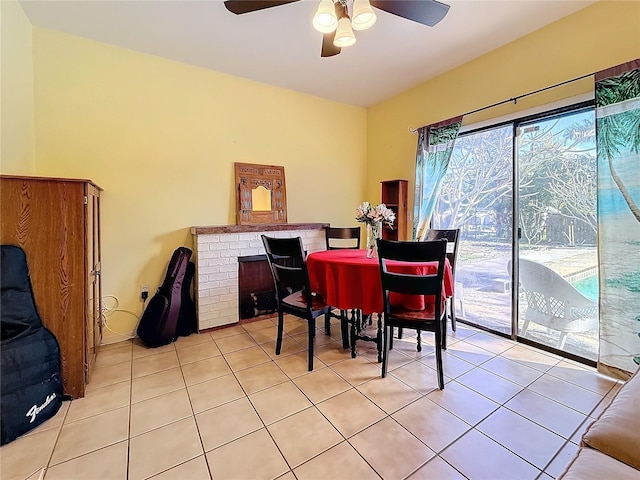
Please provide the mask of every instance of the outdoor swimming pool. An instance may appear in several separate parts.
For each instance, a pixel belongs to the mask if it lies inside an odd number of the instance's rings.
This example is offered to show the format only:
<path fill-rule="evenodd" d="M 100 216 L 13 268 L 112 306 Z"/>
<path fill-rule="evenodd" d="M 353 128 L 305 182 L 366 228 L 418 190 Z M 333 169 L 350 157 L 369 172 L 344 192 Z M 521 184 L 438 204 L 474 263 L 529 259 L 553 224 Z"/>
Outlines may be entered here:
<path fill-rule="evenodd" d="M 598 276 L 594 275 L 577 281 L 571 282 L 573 286 L 588 298 L 597 302 L 599 293 Z"/>

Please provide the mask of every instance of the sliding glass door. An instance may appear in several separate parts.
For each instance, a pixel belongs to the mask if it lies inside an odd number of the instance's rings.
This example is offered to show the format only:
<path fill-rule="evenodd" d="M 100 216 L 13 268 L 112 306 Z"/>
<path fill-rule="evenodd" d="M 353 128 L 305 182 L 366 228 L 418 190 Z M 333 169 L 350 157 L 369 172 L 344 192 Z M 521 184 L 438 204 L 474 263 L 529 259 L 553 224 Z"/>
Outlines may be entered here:
<path fill-rule="evenodd" d="M 433 228 L 460 228 L 461 232 L 456 273 L 456 314 L 462 321 L 515 338 L 520 337 L 541 345 L 591 360 L 597 359 L 598 303 L 597 248 L 595 121 L 593 107 L 583 105 L 571 110 L 517 120 L 492 127 L 462 133 L 456 142 L 432 221 Z M 517 282 L 511 281 L 515 271 Z"/>
<path fill-rule="evenodd" d="M 433 228 L 461 228 L 456 271 L 456 314 L 468 322 L 499 332 L 511 335 L 512 323 L 508 262 L 512 259 L 513 147 L 513 125 L 509 124 L 459 136 L 456 142 L 432 222 Z"/>
<path fill-rule="evenodd" d="M 598 306 L 596 179 L 595 122 L 594 110 L 590 108 L 520 123 L 517 127 L 516 157 L 518 169 L 519 283 L 518 334 L 535 342 L 592 360 L 597 360 Z"/>

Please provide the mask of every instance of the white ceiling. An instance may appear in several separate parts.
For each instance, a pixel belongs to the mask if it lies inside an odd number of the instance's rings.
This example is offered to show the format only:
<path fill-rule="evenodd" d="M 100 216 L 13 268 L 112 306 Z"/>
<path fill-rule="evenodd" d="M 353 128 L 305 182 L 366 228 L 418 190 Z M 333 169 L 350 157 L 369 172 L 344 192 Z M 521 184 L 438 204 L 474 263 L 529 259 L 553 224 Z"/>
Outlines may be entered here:
<path fill-rule="evenodd" d="M 33 25 L 63 32 L 213 70 L 219 71 L 353 105 L 368 107 L 596 2 L 591 0 L 440 0 L 452 6 L 444 20 L 434 27 L 425 26 L 375 9 L 379 20 L 369 31 L 356 32 L 357 42 L 334 57 L 320 58 L 322 35 L 313 29 L 311 21 L 319 0 L 307 0 L 237 16 L 226 10 L 221 0 L 180 0 L 98 1 L 22 0 L 21 4 Z"/>

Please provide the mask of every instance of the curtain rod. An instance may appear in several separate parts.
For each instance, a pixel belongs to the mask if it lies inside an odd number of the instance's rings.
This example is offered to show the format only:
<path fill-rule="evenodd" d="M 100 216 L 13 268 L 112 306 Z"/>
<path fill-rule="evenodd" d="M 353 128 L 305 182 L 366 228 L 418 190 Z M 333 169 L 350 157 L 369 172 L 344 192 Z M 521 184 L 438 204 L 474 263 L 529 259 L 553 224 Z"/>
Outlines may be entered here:
<path fill-rule="evenodd" d="M 462 117 L 469 115 L 498 106 L 504 104 L 512 102 L 516 104 L 519 99 L 532 95 L 564 85 L 576 81 L 581 80 L 590 76 L 594 75 L 594 73 L 589 73 L 572 79 L 549 86 L 517 96 L 483 107 L 464 113 Z M 413 128 L 409 126 L 408 131 L 413 134 L 416 134 L 420 128 Z"/>

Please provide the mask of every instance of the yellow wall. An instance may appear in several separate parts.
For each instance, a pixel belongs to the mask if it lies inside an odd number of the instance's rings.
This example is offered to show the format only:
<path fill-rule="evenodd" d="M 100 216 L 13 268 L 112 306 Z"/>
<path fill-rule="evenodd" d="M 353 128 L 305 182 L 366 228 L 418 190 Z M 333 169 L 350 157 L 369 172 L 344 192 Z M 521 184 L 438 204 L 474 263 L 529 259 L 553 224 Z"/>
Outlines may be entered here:
<path fill-rule="evenodd" d="M 392 178 L 404 178 L 409 180 L 409 192 L 414 191 L 416 136 L 408 132 L 408 127 L 418 127 L 450 118 L 489 105 L 640 57 L 640 2 L 623 2 L 602 1 L 515 41 L 371 108 L 367 111 L 368 127 L 367 199 L 379 194 L 379 181 Z M 473 123 L 593 90 L 593 79 L 589 79 L 518 101 L 517 105 L 491 109 L 464 119 L 465 124 Z M 409 204 L 412 211 L 413 199 L 410 193 Z"/>
<path fill-rule="evenodd" d="M 35 168 L 34 119 L 32 33 L 31 24 L 17 1 L 1 1 L 0 6 L 0 85 L 0 167 L 3 174 L 26 174 L 33 173 Z"/>
<path fill-rule="evenodd" d="M 328 222 L 338 225 L 354 225 L 354 209 L 362 200 L 366 166 L 366 110 L 322 99 L 35 27 L 33 31 L 37 175 L 88 178 L 103 188 L 102 211 L 103 295 L 117 295 L 121 308 L 140 315 L 139 284 L 147 283 L 153 292 L 160 283 L 173 249 L 181 245 L 191 246 L 190 226 L 235 224 L 234 162 L 284 165 L 286 175 L 289 223 Z M 122 312 L 109 318 L 109 324 L 116 330 L 129 332 L 137 325 L 135 316 Z"/>
<path fill-rule="evenodd" d="M 600 2 L 382 103 L 365 110 L 47 30 L 32 28 L 17 2 L 2 2 L 2 173 L 12 173 L 89 178 L 104 188 L 102 234 L 104 295 L 116 295 L 122 309 L 140 315 L 139 284 L 148 283 L 152 290 L 159 284 L 172 251 L 179 245 L 191 246 L 190 225 L 234 224 L 233 162 L 276 164 L 286 166 L 289 222 L 330 222 L 337 225 L 353 225 L 353 208 L 365 199 L 376 202 L 380 194 L 380 179 L 408 178 L 412 189 L 416 138 L 406 128 L 423 125 L 635 58 L 640 57 L 640 2 Z M 519 101 L 516 110 L 591 90 L 590 79 L 557 92 Z M 109 326 L 129 334 L 137 322 L 134 315 L 121 312 L 110 317 Z M 466 124 L 514 110 L 512 105 L 466 119 Z M 119 339 L 111 334 L 106 341 Z"/>

